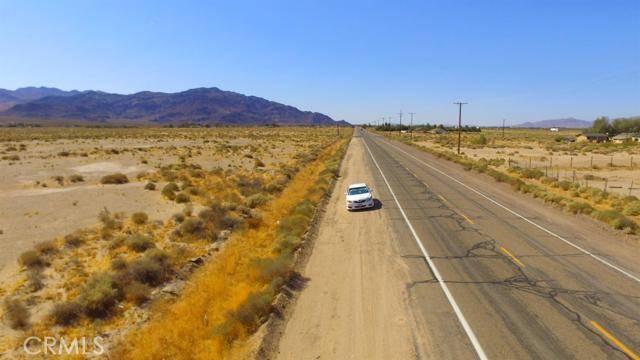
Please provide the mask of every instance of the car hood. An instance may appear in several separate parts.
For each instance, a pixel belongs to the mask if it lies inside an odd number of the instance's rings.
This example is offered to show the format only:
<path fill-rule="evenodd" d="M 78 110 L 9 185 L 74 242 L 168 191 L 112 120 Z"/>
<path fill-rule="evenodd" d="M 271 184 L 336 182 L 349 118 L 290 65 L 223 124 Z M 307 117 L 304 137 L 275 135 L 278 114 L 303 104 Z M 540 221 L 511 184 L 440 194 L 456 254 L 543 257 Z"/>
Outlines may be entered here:
<path fill-rule="evenodd" d="M 368 199 L 372 196 L 371 195 L 370 193 L 364 193 L 366 194 L 348 195 L 346 197 L 348 201 L 356 201 Z"/>

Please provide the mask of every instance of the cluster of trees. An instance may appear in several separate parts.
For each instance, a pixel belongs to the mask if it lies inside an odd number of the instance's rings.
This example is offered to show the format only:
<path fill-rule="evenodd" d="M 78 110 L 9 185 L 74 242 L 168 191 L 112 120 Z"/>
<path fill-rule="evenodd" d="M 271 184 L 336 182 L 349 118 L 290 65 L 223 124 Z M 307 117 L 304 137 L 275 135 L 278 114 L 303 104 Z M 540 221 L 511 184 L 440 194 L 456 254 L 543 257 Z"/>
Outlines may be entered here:
<path fill-rule="evenodd" d="M 594 122 L 591 128 L 585 130 L 586 133 L 600 133 L 604 134 L 615 135 L 621 133 L 636 133 L 640 132 L 640 117 L 621 118 L 615 119 L 611 121 L 606 117 L 598 117 Z"/>
<path fill-rule="evenodd" d="M 400 130 L 409 131 L 409 130 L 416 131 L 428 131 L 433 129 L 438 128 L 444 129 L 448 131 L 457 131 L 457 126 L 446 126 L 439 124 L 440 125 L 425 123 L 427 124 L 414 125 L 411 127 L 408 125 L 403 125 L 387 123 L 384 123 L 380 125 L 375 127 L 376 130 L 381 131 L 402 131 Z M 461 127 L 461 131 L 466 132 L 479 132 L 481 131 L 480 127 L 474 126 L 465 125 Z"/>

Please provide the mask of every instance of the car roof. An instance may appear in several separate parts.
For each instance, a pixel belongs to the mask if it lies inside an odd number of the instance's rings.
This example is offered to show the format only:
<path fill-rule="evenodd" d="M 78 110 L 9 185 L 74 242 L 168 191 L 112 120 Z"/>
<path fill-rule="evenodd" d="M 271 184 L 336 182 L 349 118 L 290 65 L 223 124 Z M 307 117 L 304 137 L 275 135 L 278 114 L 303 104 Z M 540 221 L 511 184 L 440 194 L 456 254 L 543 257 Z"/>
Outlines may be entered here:
<path fill-rule="evenodd" d="M 368 186 L 364 183 L 355 183 L 357 184 L 353 184 L 349 185 L 348 189 L 364 187 L 366 187 Z"/>

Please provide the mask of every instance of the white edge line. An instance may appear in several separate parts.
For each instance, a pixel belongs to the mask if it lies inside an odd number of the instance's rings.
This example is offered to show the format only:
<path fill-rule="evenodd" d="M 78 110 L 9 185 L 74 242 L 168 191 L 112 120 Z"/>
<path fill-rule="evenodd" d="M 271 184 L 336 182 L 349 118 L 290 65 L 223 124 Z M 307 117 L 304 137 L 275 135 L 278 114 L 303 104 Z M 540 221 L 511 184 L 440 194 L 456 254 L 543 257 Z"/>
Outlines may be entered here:
<path fill-rule="evenodd" d="M 411 157 L 428 167 L 445 176 L 489 201 L 541 230 L 559 239 L 578 250 L 590 256 L 596 260 L 609 267 L 616 270 L 639 283 L 640 281 L 640 277 L 636 276 L 628 271 L 602 258 L 579 246 L 559 235 L 529 219 L 500 203 L 496 201 L 479 191 L 471 187 L 433 166 L 425 162 L 387 141 L 382 141 Z"/>
<path fill-rule="evenodd" d="M 382 177 L 405 221 L 422 253 L 429 265 L 433 273 L 441 287 L 448 301 L 452 307 L 459 321 L 464 329 L 476 352 L 479 358 L 483 360 L 488 359 L 474 333 L 457 304 L 440 274 L 423 245 L 421 240 L 410 222 L 385 176 L 365 141 L 363 142 Z"/>

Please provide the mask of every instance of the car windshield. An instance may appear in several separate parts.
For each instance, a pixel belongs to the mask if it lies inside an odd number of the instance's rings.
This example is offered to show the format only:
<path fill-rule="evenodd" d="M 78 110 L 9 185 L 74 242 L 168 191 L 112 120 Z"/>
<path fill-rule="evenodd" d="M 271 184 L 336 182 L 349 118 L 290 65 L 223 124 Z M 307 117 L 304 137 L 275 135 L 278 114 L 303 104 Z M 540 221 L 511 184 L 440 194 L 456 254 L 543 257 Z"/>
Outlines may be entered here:
<path fill-rule="evenodd" d="M 369 193 L 369 191 L 367 187 L 358 187 L 356 188 L 352 188 L 348 190 L 348 194 L 351 195 L 356 195 Z"/>

